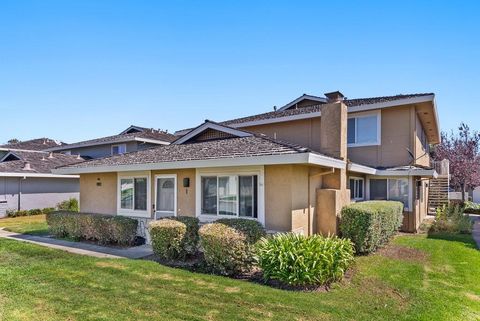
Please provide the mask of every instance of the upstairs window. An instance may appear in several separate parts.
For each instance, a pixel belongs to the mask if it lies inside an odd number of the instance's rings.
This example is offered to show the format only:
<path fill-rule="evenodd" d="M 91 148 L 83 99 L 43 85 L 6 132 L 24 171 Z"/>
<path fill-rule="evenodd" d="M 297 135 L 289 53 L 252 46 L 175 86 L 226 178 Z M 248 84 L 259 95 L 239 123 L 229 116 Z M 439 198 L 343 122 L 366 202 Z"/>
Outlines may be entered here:
<path fill-rule="evenodd" d="M 111 153 L 113 157 L 113 155 L 117 155 L 126 153 L 126 144 L 119 144 L 117 145 L 112 145 Z"/>
<path fill-rule="evenodd" d="M 380 123 L 379 125 L 380 115 L 378 114 L 369 115 L 349 117 L 347 125 L 347 141 L 349 147 L 361 146 L 378 145 L 380 144 Z"/>

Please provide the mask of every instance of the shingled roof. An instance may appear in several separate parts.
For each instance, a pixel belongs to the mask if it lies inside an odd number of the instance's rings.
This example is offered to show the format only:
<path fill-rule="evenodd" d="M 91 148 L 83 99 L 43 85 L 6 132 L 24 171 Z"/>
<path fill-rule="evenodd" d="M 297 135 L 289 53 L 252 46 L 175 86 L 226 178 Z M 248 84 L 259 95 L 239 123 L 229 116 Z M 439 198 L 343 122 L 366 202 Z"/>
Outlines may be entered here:
<path fill-rule="evenodd" d="M 24 151 L 12 150 L 8 156 L 6 155 L 3 157 L 10 157 L 14 158 L 18 157 L 18 160 L 11 160 L 0 162 L 0 173 L 36 173 L 51 174 L 53 169 L 57 167 L 83 162 L 84 160 L 75 156 L 56 153 L 52 153 L 33 151 Z M 29 170 L 25 170 L 26 167 L 31 169 Z M 29 166 L 25 166 L 27 162 Z"/>
<path fill-rule="evenodd" d="M 110 166 L 140 164 L 202 160 L 249 157 L 281 155 L 311 152 L 308 148 L 286 142 L 273 140 L 267 137 L 259 136 L 249 136 L 247 137 L 239 137 L 185 144 L 161 146 L 145 150 L 117 155 L 100 159 L 96 159 L 77 164 L 75 164 L 65 167 L 72 168 L 78 168 L 102 166 Z"/>
<path fill-rule="evenodd" d="M 305 114 L 320 112 L 320 109 L 323 103 L 319 102 L 317 104 L 299 108 L 292 108 L 264 113 L 220 122 L 220 124 L 228 125 L 239 124 L 254 121 L 278 118 L 291 116 Z M 381 103 L 393 102 L 394 101 L 425 96 L 434 95 L 431 93 L 420 93 L 418 94 L 414 94 L 387 96 L 366 98 L 348 99 L 343 101 L 349 108 L 354 107 L 367 105 Z"/>
<path fill-rule="evenodd" d="M 36 138 L 38 139 L 33 139 L 16 143 L 15 143 L 0 145 L 0 148 L 16 149 L 23 150 L 31 150 L 40 151 L 45 150 L 49 148 L 58 147 L 65 144 L 66 143 L 61 142 L 48 138 Z"/>
<path fill-rule="evenodd" d="M 50 151 L 67 150 L 73 148 L 77 148 L 86 146 L 99 145 L 120 142 L 124 142 L 145 139 L 161 142 L 169 143 L 173 141 L 179 137 L 172 134 L 168 133 L 164 131 L 152 129 L 147 129 L 143 131 L 125 134 L 113 135 L 74 143 L 62 145 L 63 146 L 47 149 Z"/>

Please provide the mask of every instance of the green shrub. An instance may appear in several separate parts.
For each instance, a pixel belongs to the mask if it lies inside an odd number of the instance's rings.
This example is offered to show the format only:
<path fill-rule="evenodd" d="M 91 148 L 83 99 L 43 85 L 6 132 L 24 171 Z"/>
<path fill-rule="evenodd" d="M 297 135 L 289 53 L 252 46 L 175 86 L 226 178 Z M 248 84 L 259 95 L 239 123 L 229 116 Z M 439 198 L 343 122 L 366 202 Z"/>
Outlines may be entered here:
<path fill-rule="evenodd" d="M 323 237 L 319 235 L 305 236 L 292 233 L 286 233 L 263 239 L 255 245 L 258 264 L 262 269 L 265 280 L 274 279 L 279 280 L 287 284 L 297 286 L 319 285 L 328 284 L 342 279 L 347 269 L 354 261 L 354 250 L 352 242 L 347 239 L 342 239 L 335 237 Z"/>
<path fill-rule="evenodd" d="M 39 215 L 43 214 L 42 210 L 40 209 L 30 209 L 32 210 L 28 210 L 28 216 Z"/>
<path fill-rule="evenodd" d="M 104 244 L 132 245 L 135 239 L 137 229 L 138 221 L 130 218 L 119 216 L 114 216 L 98 214 L 90 214 L 65 211 L 55 211 L 47 214 L 46 218 L 50 233 L 57 237 L 66 237 L 78 240 L 88 240 Z"/>
<path fill-rule="evenodd" d="M 43 208 L 45 209 L 40 209 L 22 210 L 18 211 L 14 210 L 7 210 L 7 216 L 9 217 L 13 217 L 28 216 L 37 215 L 46 214 L 56 209 L 53 208 Z"/>
<path fill-rule="evenodd" d="M 430 228 L 429 232 L 442 232 L 453 233 L 470 234 L 472 231 L 473 223 L 469 217 L 464 213 L 465 211 L 464 207 L 458 204 L 450 204 L 437 208 L 435 220 Z"/>
<path fill-rule="evenodd" d="M 221 223 L 211 223 L 202 226 L 199 230 L 200 242 L 204 252 L 205 261 L 209 267 L 213 272 L 225 275 L 234 275 L 242 272 L 249 268 L 253 258 L 250 249 L 250 245 L 247 241 L 246 236 L 233 228 Z"/>
<path fill-rule="evenodd" d="M 170 218 L 178 221 L 186 225 L 186 233 L 184 237 L 182 246 L 187 255 L 196 254 L 199 240 L 199 233 L 198 235 L 199 227 L 199 219 L 195 217 L 179 216 Z"/>
<path fill-rule="evenodd" d="M 233 218 L 231 219 L 228 218 L 224 219 L 220 219 L 215 222 L 220 223 L 228 226 L 244 234 L 248 243 L 253 244 L 259 240 L 266 235 L 265 230 L 261 224 L 257 221 L 249 219 Z"/>
<path fill-rule="evenodd" d="M 52 212 L 55 211 L 55 208 L 51 207 L 47 208 L 42 209 L 42 214 L 47 214 Z"/>
<path fill-rule="evenodd" d="M 77 199 L 75 198 L 70 198 L 70 199 L 63 201 L 57 204 L 57 206 L 56 206 L 59 211 L 64 211 L 79 212 L 79 204 Z"/>
<path fill-rule="evenodd" d="M 162 219 L 150 223 L 149 228 L 152 245 L 155 254 L 162 258 L 170 260 L 177 259 L 185 259 L 186 253 L 183 249 L 183 241 L 186 235 L 187 229 L 185 224 L 179 221 L 170 219 Z"/>
<path fill-rule="evenodd" d="M 352 204 L 343 208 L 341 213 L 340 230 L 343 237 L 348 238 L 353 242 L 357 253 L 370 253 L 389 241 L 389 240 L 398 230 L 401 227 L 403 218 L 403 203 L 394 201 L 366 201 Z"/>

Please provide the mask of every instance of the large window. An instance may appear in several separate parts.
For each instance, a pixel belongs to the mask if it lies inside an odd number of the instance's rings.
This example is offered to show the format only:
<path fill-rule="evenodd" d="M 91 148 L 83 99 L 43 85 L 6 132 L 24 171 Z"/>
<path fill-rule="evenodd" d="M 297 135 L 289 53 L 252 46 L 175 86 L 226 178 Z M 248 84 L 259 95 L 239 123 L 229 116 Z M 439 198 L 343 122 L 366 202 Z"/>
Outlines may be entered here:
<path fill-rule="evenodd" d="M 147 210 L 147 177 L 126 177 L 120 179 L 120 207 L 122 210 L 143 211 Z"/>
<path fill-rule="evenodd" d="M 120 144 L 116 145 L 112 145 L 111 152 L 112 156 L 113 155 L 123 154 L 126 153 L 126 144 Z"/>
<path fill-rule="evenodd" d="M 350 177 L 349 180 L 350 195 L 352 200 L 363 200 L 364 198 L 364 180 L 363 178 L 355 177 Z"/>
<path fill-rule="evenodd" d="M 379 130 L 380 132 L 379 120 L 380 114 L 373 114 L 375 115 L 358 116 L 349 118 L 347 125 L 347 138 L 348 146 L 352 147 L 357 146 L 361 146 L 376 145 L 380 144 L 380 139 Z"/>
<path fill-rule="evenodd" d="M 409 182 L 407 178 L 390 178 L 386 179 L 370 179 L 370 200 L 393 200 L 403 202 L 405 209 L 409 209 Z"/>
<path fill-rule="evenodd" d="M 257 175 L 235 175 L 215 176 L 201 176 L 201 214 L 217 215 L 222 216 L 236 216 L 257 218 L 257 191 L 258 179 Z"/>

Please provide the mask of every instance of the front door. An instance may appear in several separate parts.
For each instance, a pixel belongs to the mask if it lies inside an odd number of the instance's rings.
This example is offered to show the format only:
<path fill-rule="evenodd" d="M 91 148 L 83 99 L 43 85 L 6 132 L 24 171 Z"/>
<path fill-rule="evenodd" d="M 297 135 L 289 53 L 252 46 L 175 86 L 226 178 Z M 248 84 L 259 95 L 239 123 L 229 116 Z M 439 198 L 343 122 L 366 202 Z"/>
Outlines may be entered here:
<path fill-rule="evenodd" d="M 176 216 L 176 175 L 156 175 L 156 205 L 155 218 L 157 219 L 163 217 Z"/>

